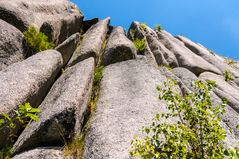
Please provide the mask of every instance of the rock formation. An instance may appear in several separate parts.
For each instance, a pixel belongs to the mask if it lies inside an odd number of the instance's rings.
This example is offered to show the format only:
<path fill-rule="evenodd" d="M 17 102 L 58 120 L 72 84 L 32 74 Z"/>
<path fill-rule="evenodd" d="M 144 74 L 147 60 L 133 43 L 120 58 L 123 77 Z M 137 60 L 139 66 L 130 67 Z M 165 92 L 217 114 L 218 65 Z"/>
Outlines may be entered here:
<path fill-rule="evenodd" d="M 210 51 L 200 44 L 194 42 L 183 36 L 174 36 L 164 30 L 155 30 L 138 22 L 132 22 L 127 34 L 121 26 L 110 26 L 110 17 L 102 20 L 96 19 L 84 21 L 81 13 L 74 4 L 67 0 L 54 0 L 50 1 L 44 0 L 0 0 L 0 7 L 0 119 L 4 118 L 3 113 L 13 117 L 14 112 L 18 109 L 18 105 L 29 102 L 32 106 L 40 109 L 38 122 L 30 121 L 26 127 L 16 122 L 16 127 L 9 134 L 9 128 L 0 129 L 0 149 L 12 144 L 12 158 L 17 159 L 57 159 L 66 158 L 63 150 L 65 145 L 79 136 L 83 137 L 84 144 L 81 150 L 81 157 L 85 159 L 107 158 L 112 159 L 129 158 L 128 150 L 130 146 L 130 142 L 135 134 L 140 134 L 141 128 L 151 122 L 157 112 L 167 112 L 166 104 L 158 99 L 158 93 L 156 87 L 168 78 L 176 80 L 179 85 L 177 92 L 184 94 L 194 91 L 190 83 L 198 79 L 205 80 L 214 80 L 217 84 L 211 95 L 213 104 L 217 104 L 225 97 L 228 101 L 225 113 L 222 117 L 222 125 L 227 131 L 226 145 L 235 145 L 239 138 L 239 131 L 235 128 L 239 121 L 239 62 L 227 59 Z M 46 50 L 30 56 L 31 51 L 25 41 L 23 34 L 30 25 L 34 25 L 49 37 L 56 45 L 56 49 Z M 136 46 L 136 39 L 144 43 L 141 52 Z M 229 80 L 225 80 L 225 71 L 230 76 Z M 10 135 L 15 135 L 12 142 L 8 140 Z M 173 122 L 178 119 L 168 119 Z"/>

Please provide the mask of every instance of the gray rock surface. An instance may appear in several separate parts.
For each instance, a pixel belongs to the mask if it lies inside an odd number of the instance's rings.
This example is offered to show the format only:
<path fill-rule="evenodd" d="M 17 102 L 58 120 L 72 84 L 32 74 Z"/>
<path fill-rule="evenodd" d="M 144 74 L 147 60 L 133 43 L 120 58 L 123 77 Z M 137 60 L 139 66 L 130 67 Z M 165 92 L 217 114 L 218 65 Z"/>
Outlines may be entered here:
<path fill-rule="evenodd" d="M 239 87 L 239 78 L 235 78 L 234 81 Z"/>
<path fill-rule="evenodd" d="M 195 74 L 198 75 L 203 72 L 207 71 L 212 72 L 219 74 L 222 72 L 216 68 L 216 67 L 209 63 L 199 56 L 195 54 L 185 47 L 182 42 L 175 38 L 171 35 L 165 31 L 160 31 L 162 32 L 157 32 L 158 36 L 160 40 L 165 46 L 168 49 L 175 54 L 176 57 L 179 65 L 180 67 L 184 67 L 188 69 Z"/>
<path fill-rule="evenodd" d="M 161 43 L 160 42 L 157 35 L 155 31 L 148 27 L 144 30 L 146 37 L 147 41 L 149 45 L 150 49 L 153 53 L 156 60 L 159 66 L 160 65 L 168 65 L 172 67 L 178 67 L 178 63 L 176 58 L 174 54 L 170 51 Z"/>
<path fill-rule="evenodd" d="M 39 114 L 39 122 L 31 122 L 25 129 L 20 136 L 16 142 L 13 147 L 13 152 L 16 153 L 37 147 L 45 146 L 64 145 L 63 137 L 66 140 L 72 137 L 76 123 L 77 122 L 82 126 L 85 114 L 87 110 L 87 105 L 85 101 L 88 101 L 88 96 L 86 96 L 89 88 L 91 88 L 92 81 L 95 63 L 93 58 L 89 58 L 79 63 L 74 66 L 67 69 L 65 71 L 57 81 L 55 82 L 50 91 L 42 103 L 39 107 L 41 111 Z"/>
<path fill-rule="evenodd" d="M 168 78 L 173 79 L 171 80 L 176 80 L 178 85 L 181 90 L 181 94 L 184 95 L 186 95 L 192 91 L 184 84 L 182 80 L 173 73 L 173 70 L 169 69 L 168 67 L 162 66 L 160 68 L 159 66 L 159 70 L 161 71 L 161 74 Z"/>
<path fill-rule="evenodd" d="M 60 148 L 52 148 L 48 147 L 50 148 L 38 148 L 28 151 L 22 153 L 13 157 L 12 159 L 64 159 L 64 157 L 62 151 L 61 152 Z"/>
<path fill-rule="evenodd" d="M 165 104 L 158 99 L 158 93 L 156 89 L 158 85 L 166 80 L 166 77 L 162 75 L 158 69 L 148 64 L 143 60 L 129 60 L 123 62 L 110 65 L 106 67 L 103 74 L 103 78 L 101 82 L 99 99 L 97 103 L 95 112 L 93 113 L 85 139 L 85 150 L 83 158 L 88 159 L 105 158 L 110 159 L 129 158 L 128 150 L 130 147 L 130 142 L 133 138 L 135 134 L 140 134 L 142 127 L 150 123 L 158 111 L 162 112 L 167 111 Z"/>
<path fill-rule="evenodd" d="M 115 27 L 111 33 L 109 38 L 104 52 L 102 56 L 101 63 L 101 64 L 105 66 L 111 64 L 118 62 L 124 61 L 132 59 L 135 59 L 137 55 L 137 53 L 135 45 L 125 36 L 125 32 L 123 28 L 121 27 Z"/>
<path fill-rule="evenodd" d="M 157 37 L 157 36 L 158 35 L 154 36 L 156 33 L 151 29 L 147 26 L 144 30 L 144 31 L 147 41 L 148 44 L 150 49 L 154 55 L 156 61 L 158 65 L 169 65 L 164 56 L 162 51 L 165 51 L 166 49 L 165 47 L 163 48 L 159 46 L 163 46 L 158 42 Z"/>
<path fill-rule="evenodd" d="M 208 72 L 204 72 L 206 73 L 201 74 L 199 77 L 203 79 L 208 79 L 212 80 L 216 82 L 216 87 L 226 93 L 227 93 L 237 100 L 239 101 L 239 90 L 234 87 L 235 86 L 230 85 L 230 82 L 227 82 L 225 81 L 223 76 L 218 75 Z"/>
<path fill-rule="evenodd" d="M 106 18 L 105 20 L 101 20 L 90 28 L 85 34 L 80 46 L 77 48 L 72 57 L 67 65 L 68 66 L 72 66 L 78 62 L 79 62 L 90 57 L 95 57 L 97 60 L 99 56 L 101 51 L 102 45 L 106 37 L 108 31 L 108 27 L 110 22 L 110 18 Z"/>
<path fill-rule="evenodd" d="M 71 35 L 69 38 L 55 48 L 58 51 L 62 54 L 63 60 L 63 65 L 66 65 L 69 60 L 71 57 L 73 53 L 77 47 L 80 39 L 80 34 L 78 33 Z"/>
<path fill-rule="evenodd" d="M 173 73 L 179 78 L 180 78 L 187 87 L 187 89 L 188 87 L 191 91 L 192 89 L 191 83 L 194 81 L 198 80 L 198 77 L 193 73 L 187 69 L 182 67 L 178 67 L 173 69 Z"/>
<path fill-rule="evenodd" d="M 225 70 L 229 70 L 235 77 L 239 77 L 239 71 L 236 70 L 228 65 L 224 62 L 222 62 L 208 51 L 206 48 L 202 47 L 199 45 L 186 38 L 182 36 L 176 36 L 176 38 L 177 38 L 183 42 L 186 47 L 187 47 L 196 54 L 203 58 L 210 63 L 217 67 L 221 72 L 222 74 Z"/>
<path fill-rule="evenodd" d="M 68 37 L 74 33 L 79 32 L 83 17 L 77 9 L 74 4 L 67 0 L 50 0 L 52 1 L 44 0 L 10 0 L 12 1 L 6 0 L 0 0 L 0 18 L 11 24 L 23 32 L 26 31 L 29 25 L 36 25 L 43 32 L 47 34 L 50 38 L 53 41 L 57 44 L 62 42 Z"/>
<path fill-rule="evenodd" d="M 62 57 L 60 53 L 54 50 L 47 50 L 37 54 L 30 57 L 24 61 L 13 64 L 0 72 L 0 89 L 1 87 L 0 96 L 0 114 L 5 113 L 9 114 L 21 104 L 28 102 L 30 102 L 33 107 L 39 105 L 42 101 L 48 91 L 53 83 L 62 66 L 63 62 L 62 61 Z M 0 148 L 6 141 L 8 130 L 4 130 L 0 132 Z"/>
<path fill-rule="evenodd" d="M 146 46 L 144 52 L 138 52 L 138 54 L 143 55 L 146 57 L 148 63 L 152 65 L 156 66 L 158 65 L 154 56 L 153 52 L 151 51 L 147 42 L 145 34 L 143 30 L 140 26 L 140 23 L 135 21 L 131 24 L 131 25 L 128 32 L 128 38 L 132 40 L 133 41 L 137 39 L 141 39 L 139 40 L 145 39 L 145 44 Z M 134 33 L 134 35 L 130 35 L 133 33 Z"/>
<path fill-rule="evenodd" d="M 29 49 L 24 39 L 23 35 L 18 29 L 4 21 L 0 19 L 0 70 L 4 69 L 6 67 L 11 64 L 24 60 L 28 55 L 29 53 Z"/>

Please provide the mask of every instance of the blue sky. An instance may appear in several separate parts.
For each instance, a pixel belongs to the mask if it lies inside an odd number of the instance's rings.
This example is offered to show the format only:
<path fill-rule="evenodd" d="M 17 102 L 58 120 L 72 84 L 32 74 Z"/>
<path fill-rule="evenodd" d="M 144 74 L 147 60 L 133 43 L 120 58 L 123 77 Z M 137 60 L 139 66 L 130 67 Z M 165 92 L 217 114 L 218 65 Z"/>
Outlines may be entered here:
<path fill-rule="evenodd" d="M 136 20 L 147 24 L 153 28 L 156 24 L 161 24 L 163 28 L 174 35 L 183 35 L 194 41 L 202 44 L 209 49 L 212 50 L 221 55 L 239 60 L 239 0 L 72 0 L 81 10 L 84 14 L 86 19 L 98 17 L 102 19 L 111 16 L 111 24 L 115 26 L 122 26 L 127 30 L 132 21 Z"/>

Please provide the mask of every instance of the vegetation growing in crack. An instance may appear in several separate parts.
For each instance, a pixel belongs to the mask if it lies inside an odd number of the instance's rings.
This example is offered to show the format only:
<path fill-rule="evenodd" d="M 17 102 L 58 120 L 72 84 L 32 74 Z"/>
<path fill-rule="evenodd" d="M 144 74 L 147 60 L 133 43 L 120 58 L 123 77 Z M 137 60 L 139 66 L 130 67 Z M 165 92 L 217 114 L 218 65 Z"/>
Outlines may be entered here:
<path fill-rule="evenodd" d="M 130 31 L 129 32 L 132 39 L 133 41 L 135 38 L 135 34 L 136 30 L 134 29 L 130 29 Z"/>
<path fill-rule="evenodd" d="M 107 36 L 104 41 L 102 45 L 101 51 L 99 57 L 97 65 L 98 67 L 101 63 L 101 59 L 107 44 L 108 40 L 109 37 Z"/>
<path fill-rule="evenodd" d="M 91 111 L 92 113 L 95 109 L 96 102 L 98 101 L 99 91 L 100 84 L 101 80 L 103 77 L 103 71 L 104 67 L 103 66 L 99 66 L 101 67 L 96 68 L 94 76 L 93 84 L 92 93 L 93 91 L 92 97 L 89 104 L 90 104 Z"/>
<path fill-rule="evenodd" d="M 225 59 L 225 63 L 229 65 L 233 65 L 237 63 L 237 62 L 231 59 L 227 58 Z"/>
<path fill-rule="evenodd" d="M 146 46 L 146 41 L 143 37 L 143 39 L 135 38 L 135 36 L 136 30 L 134 29 L 130 29 L 129 33 L 135 46 L 137 50 L 138 54 L 143 54 L 145 50 Z"/>
<path fill-rule="evenodd" d="M 63 153 L 66 158 L 69 158 L 67 157 L 72 158 L 79 159 L 83 158 L 84 144 L 84 135 L 76 135 L 76 137 L 74 139 L 64 146 Z"/>
<path fill-rule="evenodd" d="M 2 149 L 0 149 L 0 158 L 7 159 L 5 158 L 9 158 L 11 151 L 12 145 L 16 136 L 14 136 L 14 131 L 17 126 L 16 123 L 20 123 L 24 127 L 26 127 L 30 119 L 36 122 L 37 122 L 39 117 L 36 113 L 40 113 L 40 109 L 31 107 L 30 103 L 25 103 L 24 105 L 20 105 L 19 104 L 18 109 L 14 110 L 12 115 L 10 117 L 9 115 L 4 113 L 2 114 L 0 114 L 0 131 L 2 131 L 4 129 L 8 129 L 10 134 L 8 140 L 9 140 L 9 144 L 7 145 Z"/>
<path fill-rule="evenodd" d="M 157 24 L 156 23 L 155 30 L 159 31 L 159 32 L 163 30 L 163 27 L 161 25 Z"/>
<path fill-rule="evenodd" d="M 136 46 L 138 53 L 143 53 L 145 51 L 146 45 L 146 40 L 145 39 L 141 39 L 141 40 L 137 38 L 133 41 L 135 46 Z"/>
<path fill-rule="evenodd" d="M 234 80 L 233 79 L 232 73 L 228 70 L 225 70 L 223 73 L 224 76 L 224 80 L 227 82 Z"/>
<path fill-rule="evenodd" d="M 211 81 L 204 83 L 202 81 L 198 80 L 192 83 L 192 85 L 196 91 L 183 96 L 175 91 L 176 81 L 169 80 L 164 82 L 164 85 L 157 88 L 160 93 L 159 99 L 166 102 L 169 112 L 163 113 L 158 113 L 150 126 L 144 127 L 142 131 L 145 135 L 144 139 L 136 136 L 131 142 L 132 146 L 129 152 L 132 157 L 139 157 L 143 159 L 149 159 L 153 158 L 157 159 L 174 158 L 172 159 L 183 158 L 190 158 L 194 159 L 205 158 L 213 158 L 222 159 L 226 157 L 233 158 L 239 158 L 238 148 L 226 148 L 223 143 L 226 137 L 226 132 L 220 125 L 221 120 L 219 116 L 225 112 L 224 108 L 227 102 L 223 99 L 221 105 L 213 106 L 210 97 L 210 93 L 215 86 L 215 82 Z M 175 119 L 174 121 L 170 121 L 170 119 Z"/>
<path fill-rule="evenodd" d="M 80 159 L 83 158 L 84 146 L 84 140 L 87 126 L 91 116 L 95 109 L 95 106 L 98 100 L 99 95 L 100 91 L 100 83 L 103 77 L 103 74 L 104 66 L 100 66 L 101 60 L 102 55 L 106 47 L 107 42 L 109 37 L 109 35 L 107 35 L 102 45 L 101 53 L 100 54 L 95 71 L 94 75 L 93 80 L 92 92 L 90 97 L 88 101 L 88 105 L 89 111 L 87 116 L 86 114 L 86 118 L 84 121 L 82 130 L 81 134 L 77 134 L 73 139 L 64 146 L 63 152 L 65 157 L 74 158 Z"/>
<path fill-rule="evenodd" d="M 145 23 L 140 23 L 140 27 L 144 30 L 148 29 L 147 28 L 147 24 Z"/>
<path fill-rule="evenodd" d="M 169 65 L 168 64 L 166 65 L 157 65 L 160 67 L 165 67 L 168 71 L 173 72 L 173 68 Z"/>
<path fill-rule="evenodd" d="M 47 36 L 43 33 L 38 31 L 38 29 L 36 27 L 32 26 L 30 26 L 27 31 L 23 33 L 24 35 L 24 37 L 28 45 L 32 50 L 35 53 L 40 52 L 45 50 L 54 48 L 55 47 L 54 43 L 53 43 L 49 41 Z"/>

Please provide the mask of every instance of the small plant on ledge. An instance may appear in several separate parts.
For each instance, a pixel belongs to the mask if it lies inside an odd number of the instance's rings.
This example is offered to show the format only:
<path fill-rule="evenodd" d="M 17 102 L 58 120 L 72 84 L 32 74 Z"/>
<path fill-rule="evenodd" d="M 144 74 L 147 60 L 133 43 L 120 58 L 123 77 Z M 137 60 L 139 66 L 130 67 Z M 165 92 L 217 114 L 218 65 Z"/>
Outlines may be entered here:
<path fill-rule="evenodd" d="M 225 70 L 223 74 L 224 76 L 224 80 L 227 82 L 234 80 L 233 79 L 232 73 L 228 70 Z"/>
<path fill-rule="evenodd" d="M 53 43 L 49 41 L 47 36 L 43 33 L 38 31 L 38 29 L 37 28 L 33 26 L 29 26 L 28 30 L 22 34 L 24 34 L 24 37 L 28 45 L 32 50 L 35 53 L 40 52 L 45 50 L 54 48 L 55 47 L 54 43 Z"/>
<path fill-rule="evenodd" d="M 140 23 L 140 27 L 144 30 L 148 29 L 147 28 L 147 24 L 145 23 Z"/>
<path fill-rule="evenodd" d="M 155 30 L 159 31 L 159 32 L 163 30 L 163 27 L 161 25 L 157 24 L 156 23 Z"/>
<path fill-rule="evenodd" d="M 237 62 L 231 59 L 227 58 L 225 59 L 225 63 L 229 65 L 233 65 L 237 63 Z"/>
<path fill-rule="evenodd" d="M 139 54 L 143 53 L 144 52 L 146 47 L 146 43 L 145 39 L 141 39 L 141 40 L 137 38 L 133 41 L 136 47 Z"/>

